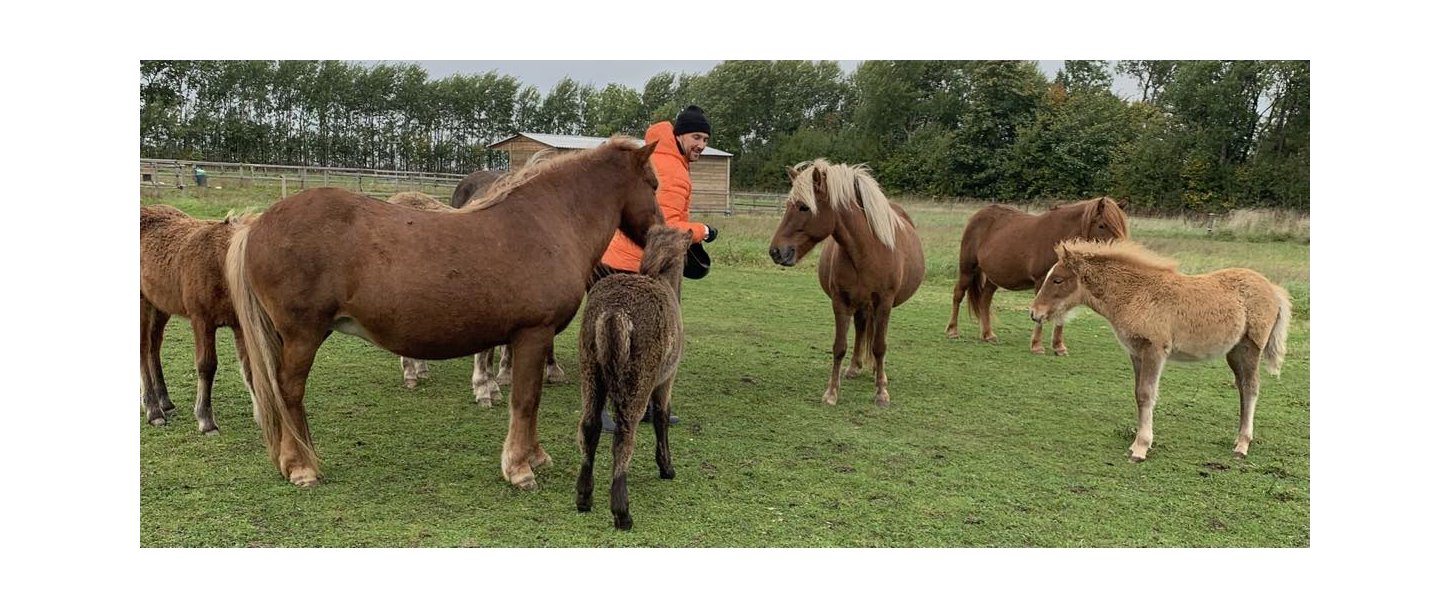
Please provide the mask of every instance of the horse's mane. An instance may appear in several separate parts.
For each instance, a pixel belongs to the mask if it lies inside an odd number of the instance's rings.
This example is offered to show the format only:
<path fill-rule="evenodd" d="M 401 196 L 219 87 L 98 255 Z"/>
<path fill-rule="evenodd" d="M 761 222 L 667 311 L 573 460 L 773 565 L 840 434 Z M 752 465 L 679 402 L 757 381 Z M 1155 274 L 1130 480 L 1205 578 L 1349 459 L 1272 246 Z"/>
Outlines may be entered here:
<path fill-rule="evenodd" d="M 794 169 L 798 172 L 792 184 L 790 197 L 803 203 L 814 213 L 818 210 L 814 187 L 814 173 L 820 170 L 826 177 L 826 187 L 830 197 L 828 203 L 839 212 L 849 212 L 853 204 L 862 209 L 873 232 L 881 242 L 889 248 L 894 248 L 895 232 L 905 224 L 900 216 L 892 209 L 889 201 L 868 169 L 864 164 L 858 165 L 834 164 L 820 158 L 810 161 L 804 161 L 795 165 Z"/>
<path fill-rule="evenodd" d="M 639 147 L 638 141 L 623 135 L 616 135 L 594 149 L 558 154 L 535 153 L 523 167 L 510 171 L 496 181 L 487 194 L 473 198 L 459 209 L 474 211 L 488 208 L 507 198 L 516 190 L 528 184 L 541 174 L 551 173 L 554 169 L 582 163 L 594 158 L 611 150 L 629 150 Z"/>
<path fill-rule="evenodd" d="M 1082 234 L 1089 234 L 1095 216 L 1092 212 L 1098 203 L 1112 203 L 1103 205 L 1104 212 L 1101 217 L 1113 234 L 1122 235 L 1118 238 L 1127 238 L 1129 234 L 1128 229 L 1127 217 L 1118 202 L 1107 195 L 1102 197 L 1068 203 L 1059 203 L 1050 207 L 1048 211 L 1062 211 L 1081 215 L 1082 227 Z"/>
<path fill-rule="evenodd" d="M 1177 271 L 1177 261 L 1151 251 L 1138 242 L 1123 239 L 1106 242 L 1080 239 L 1072 239 L 1058 244 L 1057 251 L 1059 258 L 1065 260 L 1071 258 L 1113 261 L 1126 265 L 1155 270 Z"/>

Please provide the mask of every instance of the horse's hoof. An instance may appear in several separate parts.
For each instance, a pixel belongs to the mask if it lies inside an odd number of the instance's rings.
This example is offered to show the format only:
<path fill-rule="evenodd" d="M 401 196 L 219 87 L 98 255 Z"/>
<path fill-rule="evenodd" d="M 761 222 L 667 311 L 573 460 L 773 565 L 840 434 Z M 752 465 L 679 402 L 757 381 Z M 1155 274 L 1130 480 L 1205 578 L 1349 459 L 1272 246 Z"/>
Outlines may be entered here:
<path fill-rule="evenodd" d="M 848 367 L 844 374 L 846 378 L 854 378 L 861 374 L 861 369 L 853 367 Z"/>
<path fill-rule="evenodd" d="M 875 405 L 879 407 L 890 407 L 892 404 L 889 399 L 879 398 L 875 400 Z"/>
<path fill-rule="evenodd" d="M 538 486 L 535 478 L 533 474 L 529 473 L 516 480 L 510 482 L 518 489 L 526 491 L 534 491 L 538 489 Z"/>
<path fill-rule="evenodd" d="M 170 412 L 175 410 L 175 405 L 170 402 L 163 402 L 160 408 L 162 412 Z"/>
<path fill-rule="evenodd" d="M 300 469 L 292 472 L 289 476 L 289 481 L 294 485 L 301 487 L 310 487 L 318 484 L 319 478 L 315 471 L 308 469 Z"/>
<path fill-rule="evenodd" d="M 822 402 L 825 404 L 834 406 L 837 402 L 837 397 L 834 391 L 827 391 L 822 397 Z"/>
<path fill-rule="evenodd" d="M 960 334 L 958 330 L 954 328 L 948 328 L 946 331 L 946 336 L 950 339 L 956 339 L 960 337 Z"/>
<path fill-rule="evenodd" d="M 530 463 L 531 467 L 540 468 L 552 465 L 552 458 L 540 448 L 531 458 Z"/>
<path fill-rule="evenodd" d="M 669 479 L 674 479 L 676 475 L 674 468 L 668 468 L 660 470 L 660 478 L 668 480 Z"/>
<path fill-rule="evenodd" d="M 1068 356 L 1068 351 L 1064 348 L 1060 349 L 1054 349 L 1054 354 L 1057 356 Z"/>
<path fill-rule="evenodd" d="M 547 383 L 556 384 L 567 383 L 567 376 L 560 370 L 550 370 L 547 374 L 545 379 Z"/>
<path fill-rule="evenodd" d="M 984 342 L 992 344 L 998 344 L 999 340 L 997 336 L 993 335 L 994 336 L 988 336 L 983 338 Z"/>
<path fill-rule="evenodd" d="M 152 418 L 147 421 L 150 425 L 159 427 L 168 424 L 166 419 L 163 415 L 162 417 Z"/>
<path fill-rule="evenodd" d="M 209 426 L 202 425 L 204 426 L 200 426 L 199 430 L 203 435 L 208 436 L 215 436 L 220 434 L 219 428 L 213 425 Z"/>
<path fill-rule="evenodd" d="M 1044 355 L 1046 351 L 1044 348 L 1039 346 L 1040 347 L 1036 347 L 1030 348 L 1030 353 L 1038 355 Z"/>
<path fill-rule="evenodd" d="M 1130 455 L 1130 461 L 1134 463 L 1138 463 L 1142 462 L 1146 459 L 1146 455 Z"/>
<path fill-rule="evenodd" d="M 1241 458 L 1247 458 L 1247 448 L 1239 449 L 1235 448 L 1232 453 L 1234 457 Z"/>
<path fill-rule="evenodd" d="M 615 516 L 614 525 L 615 528 L 620 530 L 627 531 L 632 529 L 632 517 L 627 513 Z"/>
<path fill-rule="evenodd" d="M 418 383 L 412 379 L 408 381 L 404 381 L 403 386 L 407 389 L 416 389 Z"/>

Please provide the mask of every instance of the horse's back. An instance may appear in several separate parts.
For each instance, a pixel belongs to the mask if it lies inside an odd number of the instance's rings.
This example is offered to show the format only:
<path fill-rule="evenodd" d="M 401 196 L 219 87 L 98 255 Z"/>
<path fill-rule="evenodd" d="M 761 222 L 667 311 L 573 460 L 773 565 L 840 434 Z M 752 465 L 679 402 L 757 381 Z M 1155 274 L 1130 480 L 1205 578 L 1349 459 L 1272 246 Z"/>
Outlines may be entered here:
<path fill-rule="evenodd" d="M 1005 205 L 993 204 L 981 209 L 970 218 L 963 232 L 961 256 L 962 260 L 972 259 L 992 283 L 1003 289 L 1016 290 L 1034 288 L 1056 260 L 1053 248 L 1056 243 L 1074 235 L 1073 228 L 1044 214 L 1034 215 Z"/>
<path fill-rule="evenodd" d="M 221 221 L 197 219 L 169 206 L 156 205 L 142 208 L 141 238 L 141 290 L 144 297 L 158 308 L 168 313 L 190 317 L 201 315 L 223 324 L 235 324 L 224 272 L 227 251 L 232 235 L 245 220 L 233 217 Z"/>

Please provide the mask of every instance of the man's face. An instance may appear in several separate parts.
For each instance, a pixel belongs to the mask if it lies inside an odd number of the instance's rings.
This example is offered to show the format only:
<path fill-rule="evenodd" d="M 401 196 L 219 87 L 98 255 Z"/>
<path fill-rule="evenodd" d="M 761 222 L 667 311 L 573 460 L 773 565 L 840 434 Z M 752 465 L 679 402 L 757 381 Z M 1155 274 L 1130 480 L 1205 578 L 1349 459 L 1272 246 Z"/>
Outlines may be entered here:
<path fill-rule="evenodd" d="M 684 156 L 688 162 L 694 162 L 698 160 L 701 154 L 708 144 L 710 137 L 708 134 L 701 132 L 694 132 L 676 136 L 681 148 L 684 152 Z"/>

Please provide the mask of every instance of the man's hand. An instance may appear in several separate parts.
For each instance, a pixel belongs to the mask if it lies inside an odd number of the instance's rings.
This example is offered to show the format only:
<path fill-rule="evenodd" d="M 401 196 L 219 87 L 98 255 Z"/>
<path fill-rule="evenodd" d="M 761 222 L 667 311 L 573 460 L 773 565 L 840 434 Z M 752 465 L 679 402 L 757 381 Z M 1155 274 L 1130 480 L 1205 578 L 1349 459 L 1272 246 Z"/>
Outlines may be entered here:
<path fill-rule="evenodd" d="M 718 234 L 718 230 L 711 226 L 707 224 L 705 226 L 705 235 L 702 242 L 712 242 L 716 238 Z"/>

